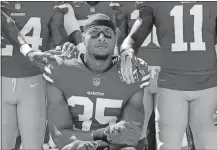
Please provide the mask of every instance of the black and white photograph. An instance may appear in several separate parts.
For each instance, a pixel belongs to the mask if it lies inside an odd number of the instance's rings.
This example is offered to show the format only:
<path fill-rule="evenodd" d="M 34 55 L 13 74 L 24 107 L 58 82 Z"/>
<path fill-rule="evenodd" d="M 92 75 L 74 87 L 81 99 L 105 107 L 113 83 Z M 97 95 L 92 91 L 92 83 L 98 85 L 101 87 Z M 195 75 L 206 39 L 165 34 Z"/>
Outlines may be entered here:
<path fill-rule="evenodd" d="M 152 0 L 144 1 L 14 1 L 1 1 L 1 67 L 0 94 L 1 98 L 0 109 L 0 150 L 6 150 L 217 150 L 217 1 L 158 1 Z"/>

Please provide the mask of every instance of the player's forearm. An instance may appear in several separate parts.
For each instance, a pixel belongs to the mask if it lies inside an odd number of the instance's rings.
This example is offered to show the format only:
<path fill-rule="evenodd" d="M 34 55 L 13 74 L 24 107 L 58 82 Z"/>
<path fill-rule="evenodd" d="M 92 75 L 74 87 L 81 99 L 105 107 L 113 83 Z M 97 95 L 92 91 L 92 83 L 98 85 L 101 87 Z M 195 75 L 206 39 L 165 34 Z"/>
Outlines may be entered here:
<path fill-rule="evenodd" d="M 116 27 L 117 29 L 116 30 L 117 34 L 116 32 L 117 36 L 117 46 L 120 50 L 121 45 L 126 37 L 127 37 L 129 31 L 128 28 L 128 19 L 127 17 L 123 12 L 119 11 L 115 13 L 114 16 Z"/>
<path fill-rule="evenodd" d="M 139 10 L 139 16 L 135 23 L 133 25 L 128 36 L 124 41 L 121 48 L 123 51 L 125 47 L 132 48 L 137 55 L 139 49 L 144 41 L 150 33 L 152 30 L 152 29 L 154 22 L 153 13 L 151 8 L 147 7 L 141 7 Z"/>
<path fill-rule="evenodd" d="M 126 30 L 120 29 L 118 27 L 117 32 L 117 46 L 120 51 L 120 48 L 123 42 L 127 36 L 128 34 Z"/>
<path fill-rule="evenodd" d="M 64 27 L 64 14 L 61 12 L 55 12 L 52 17 L 51 21 L 49 25 L 51 32 L 53 43 L 56 46 L 61 45 L 66 42 L 68 41 L 68 37 Z"/>
<path fill-rule="evenodd" d="M 68 41 L 68 39 L 65 29 L 62 27 L 53 27 L 52 36 L 54 46 L 58 46 L 63 44 L 64 43 Z"/>
<path fill-rule="evenodd" d="M 127 37 L 124 41 L 122 45 L 122 48 L 120 49 L 124 49 L 126 47 L 132 48 L 134 50 L 135 54 L 137 54 L 139 49 L 144 41 L 147 37 L 151 31 L 152 30 L 152 26 L 153 26 L 152 22 L 146 21 L 148 20 L 137 19 L 137 20 L 134 24 L 130 32 Z"/>
<path fill-rule="evenodd" d="M 82 43 L 82 35 L 80 30 L 76 30 L 72 32 L 68 37 L 68 41 L 75 44 L 76 47 L 79 43 Z"/>

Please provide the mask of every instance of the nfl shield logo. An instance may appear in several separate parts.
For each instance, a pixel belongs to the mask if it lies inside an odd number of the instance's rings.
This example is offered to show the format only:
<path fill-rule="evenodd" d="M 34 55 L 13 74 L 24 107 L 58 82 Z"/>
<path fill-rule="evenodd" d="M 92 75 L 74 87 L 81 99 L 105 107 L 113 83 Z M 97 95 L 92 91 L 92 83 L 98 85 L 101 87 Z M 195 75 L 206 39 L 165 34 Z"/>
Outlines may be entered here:
<path fill-rule="evenodd" d="M 19 10 L 20 8 L 21 10 L 21 4 L 20 3 L 16 3 L 15 5 L 15 9 Z"/>
<path fill-rule="evenodd" d="M 100 79 L 98 78 L 93 78 L 93 85 L 97 87 L 98 86 L 100 85 Z"/>
<path fill-rule="evenodd" d="M 94 13 L 95 11 L 95 7 L 91 7 L 90 10 L 90 12 Z"/>

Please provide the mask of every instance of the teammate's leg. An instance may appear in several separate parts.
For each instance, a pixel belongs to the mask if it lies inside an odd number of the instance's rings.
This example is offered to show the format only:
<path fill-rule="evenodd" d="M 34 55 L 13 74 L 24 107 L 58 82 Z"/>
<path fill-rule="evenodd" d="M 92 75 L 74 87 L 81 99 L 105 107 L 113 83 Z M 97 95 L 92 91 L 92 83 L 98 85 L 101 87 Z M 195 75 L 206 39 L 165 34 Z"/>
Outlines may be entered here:
<path fill-rule="evenodd" d="M 195 150 L 194 141 L 193 135 L 192 132 L 190 125 L 188 125 L 188 127 L 186 129 L 187 145 L 187 150 Z"/>
<path fill-rule="evenodd" d="M 152 94 L 149 93 L 148 88 L 145 88 L 144 91 L 143 101 L 145 113 L 145 118 L 143 127 L 143 131 L 142 136 L 143 134 L 146 138 L 147 132 L 147 128 L 152 112 L 154 108 Z M 151 108 L 148 107 L 152 106 L 151 107 Z"/>
<path fill-rule="evenodd" d="M 148 126 L 147 129 L 147 136 L 148 146 L 148 150 L 156 150 L 156 135 L 155 120 L 155 112 L 153 111 L 149 120 Z"/>
<path fill-rule="evenodd" d="M 18 122 L 22 139 L 22 145 L 23 149 L 41 149 L 44 139 L 45 130 L 46 114 L 45 96 L 44 83 L 43 79 L 41 75 L 40 75 L 32 77 L 24 78 L 23 77 L 23 82 L 25 82 L 24 86 L 23 87 L 23 93 L 21 93 L 21 100 L 17 107 L 18 117 Z"/>
<path fill-rule="evenodd" d="M 153 106 L 154 102 L 152 96 L 153 95 L 149 92 L 148 87 L 144 89 L 143 103 L 144 105 L 145 114 L 145 118 L 143 126 L 142 135 L 141 133 L 142 137 L 140 138 L 144 138 L 145 136 L 146 140 L 146 144 L 145 142 L 146 148 L 146 150 L 147 150 L 149 146 L 152 143 L 149 143 L 150 139 L 149 141 L 150 135 L 148 134 L 152 134 L 150 132 L 150 126 L 151 128 L 150 124 L 151 120 L 151 115 L 154 109 L 154 104 Z M 153 117 L 152 120 L 153 122 Z"/>
<path fill-rule="evenodd" d="M 16 106 L 15 89 L 13 92 L 13 87 L 12 78 L 2 77 L 2 117 L 2 149 L 6 150 L 10 149 L 14 149 L 16 140 L 18 128 L 17 121 L 17 110 Z"/>
<path fill-rule="evenodd" d="M 157 101 L 156 104 L 156 121 L 157 119 L 156 125 L 157 139 L 157 143 L 158 149 L 163 150 L 161 149 L 168 150 L 181 149 L 182 142 L 184 133 L 185 133 L 186 128 L 188 121 L 188 102 L 184 99 L 183 92 L 181 91 L 171 90 L 169 89 L 159 88 Z"/>
<path fill-rule="evenodd" d="M 19 134 L 16 139 L 16 142 L 14 150 L 20 150 L 21 142 L 22 144 L 21 137 Z"/>
<path fill-rule="evenodd" d="M 217 104 L 217 86 L 213 88 L 206 89 L 204 90 L 198 91 L 198 97 L 197 99 L 190 102 L 190 124 L 193 134 L 195 146 L 196 149 L 212 150 L 217 149 L 217 129 L 213 122 L 213 114 L 215 113 Z"/>
<path fill-rule="evenodd" d="M 155 118 L 155 111 L 154 111 L 155 109 L 153 109 L 153 111 L 149 120 L 147 131 L 148 148 L 148 150 L 156 150 L 157 146 L 156 145 L 156 135 Z M 158 89 L 157 84 L 157 82 L 159 71 L 160 70 L 156 71 L 156 74 L 150 81 L 149 91 L 151 98 L 152 99 L 154 108 L 155 108 L 156 104 L 155 106 L 156 102 Z"/>
<path fill-rule="evenodd" d="M 215 126 L 217 126 L 217 108 L 213 116 L 213 121 Z"/>

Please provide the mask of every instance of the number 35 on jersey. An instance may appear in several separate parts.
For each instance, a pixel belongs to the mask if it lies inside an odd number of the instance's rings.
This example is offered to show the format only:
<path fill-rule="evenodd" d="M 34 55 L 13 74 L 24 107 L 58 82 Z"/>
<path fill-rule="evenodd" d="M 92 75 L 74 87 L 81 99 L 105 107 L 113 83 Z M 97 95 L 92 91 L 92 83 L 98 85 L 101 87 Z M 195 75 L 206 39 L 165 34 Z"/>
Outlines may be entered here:
<path fill-rule="evenodd" d="M 92 126 L 99 126 L 107 124 L 112 125 L 110 124 L 115 124 L 117 120 L 121 113 L 121 109 L 123 101 L 123 100 L 110 99 L 102 98 L 93 98 L 96 100 L 91 100 L 91 99 L 87 97 L 76 96 L 72 96 L 67 100 L 69 107 L 70 105 L 70 113 L 75 117 L 74 119 L 74 123 L 76 127 L 84 131 L 90 131 Z M 116 110 L 118 111 L 113 111 Z M 80 125 L 81 122 L 81 127 Z"/>

